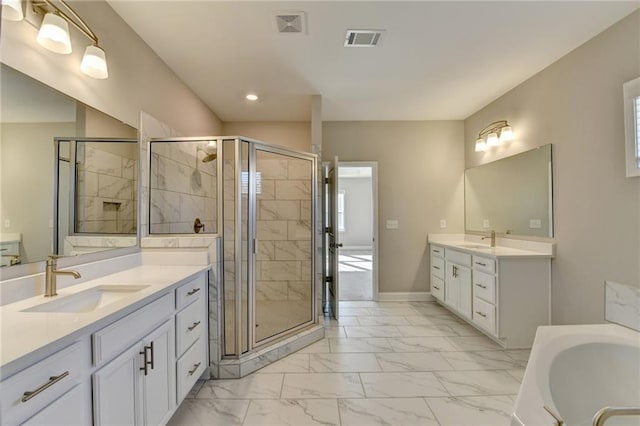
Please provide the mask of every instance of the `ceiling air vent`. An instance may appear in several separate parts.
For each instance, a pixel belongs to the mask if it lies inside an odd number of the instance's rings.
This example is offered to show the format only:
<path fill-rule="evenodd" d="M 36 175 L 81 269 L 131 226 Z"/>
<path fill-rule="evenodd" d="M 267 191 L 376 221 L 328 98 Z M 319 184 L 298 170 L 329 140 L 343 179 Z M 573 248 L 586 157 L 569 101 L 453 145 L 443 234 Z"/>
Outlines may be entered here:
<path fill-rule="evenodd" d="M 344 46 L 347 47 L 373 47 L 378 44 L 383 31 L 381 30 L 347 30 Z"/>
<path fill-rule="evenodd" d="M 278 31 L 281 33 L 306 33 L 305 22 L 306 18 L 304 12 L 284 12 L 276 15 L 276 20 Z"/>

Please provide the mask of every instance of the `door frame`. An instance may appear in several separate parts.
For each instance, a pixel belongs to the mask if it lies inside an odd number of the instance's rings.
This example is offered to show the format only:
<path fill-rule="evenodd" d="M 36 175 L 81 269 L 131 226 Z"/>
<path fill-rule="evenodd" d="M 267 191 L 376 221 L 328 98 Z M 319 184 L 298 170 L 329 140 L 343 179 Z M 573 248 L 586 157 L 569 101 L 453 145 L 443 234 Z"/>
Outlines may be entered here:
<path fill-rule="evenodd" d="M 335 165 L 339 172 L 339 167 L 370 167 L 372 171 L 372 191 L 373 235 L 372 248 L 373 246 L 372 263 L 372 271 L 373 301 L 379 301 L 379 229 L 378 224 L 379 220 L 378 215 L 378 161 L 340 161 Z"/>

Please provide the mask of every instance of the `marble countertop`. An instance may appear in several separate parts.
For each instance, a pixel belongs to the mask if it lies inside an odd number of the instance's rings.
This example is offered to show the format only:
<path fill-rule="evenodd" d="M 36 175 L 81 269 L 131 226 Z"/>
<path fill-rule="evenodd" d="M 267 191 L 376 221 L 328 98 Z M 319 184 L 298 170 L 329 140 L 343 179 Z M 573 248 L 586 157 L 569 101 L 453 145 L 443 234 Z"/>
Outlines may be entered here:
<path fill-rule="evenodd" d="M 171 266 L 143 265 L 104 276 L 58 290 L 57 299 L 102 285 L 117 286 L 139 285 L 148 287 L 93 311 L 82 313 L 62 313 L 22 312 L 25 310 L 44 303 L 50 302 L 55 298 L 46 298 L 41 295 L 26 299 L 0 307 L 1 334 L 0 363 L 1 377 L 5 378 L 22 368 L 26 364 L 36 361 L 46 355 L 48 351 L 57 350 L 60 345 L 97 330 L 118 319 L 125 316 L 193 278 L 198 274 L 206 270 L 207 266 Z M 61 280 L 70 277 L 57 277 Z"/>
<path fill-rule="evenodd" d="M 469 253 L 474 254 L 497 258 L 553 258 L 555 246 L 553 243 L 544 243 L 498 238 L 496 242 L 496 247 L 491 247 L 487 242 L 487 240 L 483 240 L 476 236 L 465 236 L 429 234 L 428 239 L 428 243 L 451 248 Z"/>

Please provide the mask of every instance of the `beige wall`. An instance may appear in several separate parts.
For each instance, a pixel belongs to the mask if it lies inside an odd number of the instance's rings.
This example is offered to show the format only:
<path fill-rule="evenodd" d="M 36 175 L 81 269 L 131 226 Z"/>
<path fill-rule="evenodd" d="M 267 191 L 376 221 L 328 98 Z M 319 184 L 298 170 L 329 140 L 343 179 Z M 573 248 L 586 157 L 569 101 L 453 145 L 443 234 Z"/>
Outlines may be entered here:
<path fill-rule="evenodd" d="M 222 122 L 222 135 L 240 135 L 270 143 L 287 147 L 298 151 L 311 152 L 311 126 L 309 122 Z"/>
<path fill-rule="evenodd" d="M 379 257 L 379 292 L 423 292 L 429 290 L 429 257 L 426 243 L 427 233 L 463 231 L 463 179 L 464 161 L 462 141 L 463 137 L 463 121 L 425 121 L 421 122 L 325 122 L 322 129 L 323 137 L 322 153 L 325 162 L 338 155 L 341 161 L 378 161 Z M 386 230 L 387 219 L 398 219 L 399 230 Z M 439 228 L 439 219 L 447 219 L 448 227 L 445 231 Z"/>
<path fill-rule="evenodd" d="M 604 280 L 612 280 L 636 286 L 640 285 L 640 178 L 625 178 L 622 83 L 640 75 L 640 11 L 632 14 L 465 120 L 465 143 L 466 167 L 471 167 L 547 143 L 553 143 L 555 236 L 557 255 L 552 264 L 552 302 L 553 324 L 602 322 L 604 313 Z M 477 134 L 486 124 L 499 119 L 507 119 L 514 129 L 516 139 L 506 147 L 484 153 L 474 153 L 473 148 Z"/>
<path fill-rule="evenodd" d="M 164 63 L 111 8 L 105 1 L 73 1 L 72 5 L 99 37 L 100 43 L 107 55 L 109 74 L 108 80 L 97 80 L 80 73 L 79 66 L 88 40 L 73 28 L 71 34 L 73 53 L 69 55 L 56 55 L 39 46 L 36 41 L 37 29 L 25 22 L 2 21 L 1 47 L 0 52 L 2 62 L 46 84 L 120 120 L 138 128 L 141 110 L 149 113 L 186 135 L 209 134 L 219 134 L 221 129 L 219 119 Z"/>

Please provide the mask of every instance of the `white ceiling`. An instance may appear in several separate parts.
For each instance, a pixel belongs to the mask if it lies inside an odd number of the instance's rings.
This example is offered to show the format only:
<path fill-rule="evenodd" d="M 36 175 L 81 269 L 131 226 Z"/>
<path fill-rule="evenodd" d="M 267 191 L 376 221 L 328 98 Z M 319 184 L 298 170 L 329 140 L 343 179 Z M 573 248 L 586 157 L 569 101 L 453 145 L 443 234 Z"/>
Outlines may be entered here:
<path fill-rule="evenodd" d="M 638 2 L 595 2 L 591 1 L 547 2 L 489 2 L 309 1 L 290 2 L 109 0 L 113 8 L 210 107 L 224 121 L 308 121 L 310 117 L 310 95 L 322 95 L 323 120 L 433 120 L 465 118 L 624 17 L 638 7 Z M 308 35 L 282 34 L 276 32 L 275 13 L 301 11 L 307 13 Z M 386 29 L 377 48 L 344 48 L 343 41 L 347 29 Z M 247 92 L 256 92 L 261 99 L 253 104 L 243 98 Z"/>

